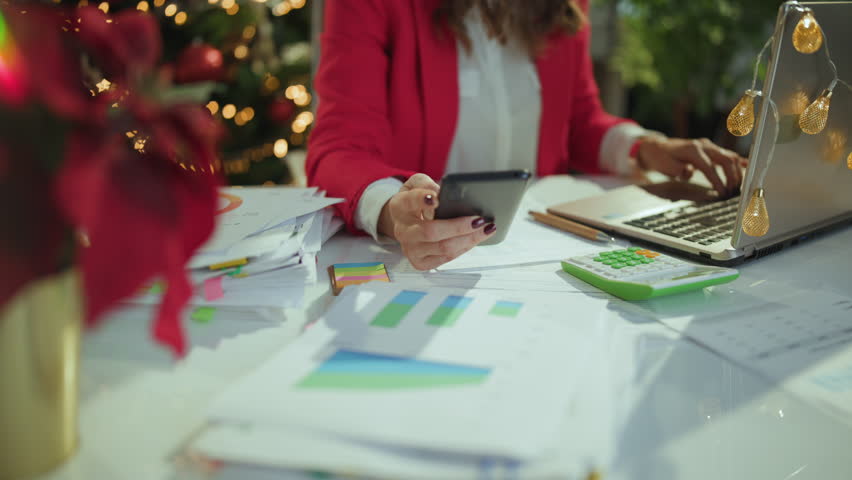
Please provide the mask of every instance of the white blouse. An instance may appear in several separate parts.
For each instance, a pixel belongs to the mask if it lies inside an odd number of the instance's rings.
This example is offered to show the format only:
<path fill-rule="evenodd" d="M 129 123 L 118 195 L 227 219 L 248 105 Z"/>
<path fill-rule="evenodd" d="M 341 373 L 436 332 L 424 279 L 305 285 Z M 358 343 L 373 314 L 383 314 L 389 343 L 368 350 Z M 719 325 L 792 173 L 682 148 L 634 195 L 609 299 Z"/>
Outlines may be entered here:
<path fill-rule="evenodd" d="M 495 170 L 526 169 L 535 174 L 541 110 L 540 84 L 536 68 L 528 54 L 517 42 L 509 42 L 506 46 L 489 36 L 478 10 L 474 9 L 467 15 L 466 24 L 472 48 L 469 54 L 462 45 L 458 44 L 459 100 L 459 115 L 445 173 L 458 173 Z M 603 138 L 600 151 L 600 164 L 605 170 L 619 174 L 629 174 L 632 168 L 629 151 L 636 140 L 649 132 L 633 124 L 620 124 L 610 129 Z M 371 183 L 360 198 L 355 217 L 355 225 L 379 241 L 377 230 L 379 216 L 384 205 L 402 187 L 402 182 L 393 177 Z"/>

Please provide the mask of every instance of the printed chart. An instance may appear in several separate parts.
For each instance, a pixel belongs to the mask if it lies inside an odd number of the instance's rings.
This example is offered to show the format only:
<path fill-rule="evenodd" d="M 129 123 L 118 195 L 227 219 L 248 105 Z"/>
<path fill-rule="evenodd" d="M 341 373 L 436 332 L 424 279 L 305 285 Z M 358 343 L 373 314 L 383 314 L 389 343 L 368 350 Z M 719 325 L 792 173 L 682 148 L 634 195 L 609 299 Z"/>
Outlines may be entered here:
<path fill-rule="evenodd" d="M 339 350 L 321 364 L 318 368 L 297 384 L 297 388 L 363 390 L 383 390 L 444 387 L 449 386 L 479 384 L 485 381 L 492 369 L 461 366 L 392 356 L 380 355 L 344 350 Z"/>
<path fill-rule="evenodd" d="M 212 420 L 265 425 L 317 428 L 341 435 L 356 435 L 370 440 L 417 448 L 449 450 L 463 454 L 528 458 L 538 455 L 559 424 L 552 420 L 563 415 L 589 353 L 594 338 L 603 334 L 599 320 L 605 300 L 586 297 L 525 293 L 523 301 L 482 291 L 432 288 L 428 292 L 402 288 L 391 283 L 375 282 L 353 289 L 345 288 L 325 316 L 285 349 L 224 393 L 212 406 Z"/>
<path fill-rule="evenodd" d="M 418 291 L 404 290 L 394 297 L 373 319 L 370 324 L 375 327 L 394 328 L 400 325 L 403 320 L 428 293 Z M 447 295 L 438 307 L 434 309 L 428 317 L 426 324 L 437 327 L 451 327 L 458 321 L 473 302 L 473 298 L 455 295 Z M 519 302 L 498 300 L 494 303 L 488 313 L 493 316 L 514 318 L 518 316 L 524 303 Z"/>

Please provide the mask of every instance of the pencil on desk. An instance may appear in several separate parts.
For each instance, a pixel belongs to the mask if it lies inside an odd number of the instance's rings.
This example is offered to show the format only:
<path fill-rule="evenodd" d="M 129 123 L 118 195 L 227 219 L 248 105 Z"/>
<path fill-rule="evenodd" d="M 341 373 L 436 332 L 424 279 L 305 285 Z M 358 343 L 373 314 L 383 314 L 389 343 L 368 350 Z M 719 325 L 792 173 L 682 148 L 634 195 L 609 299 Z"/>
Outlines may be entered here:
<path fill-rule="evenodd" d="M 579 236 L 591 240 L 603 242 L 614 242 L 615 239 L 603 232 L 594 228 L 583 225 L 551 214 L 533 211 L 529 211 L 530 215 L 537 221 L 553 227 Z"/>

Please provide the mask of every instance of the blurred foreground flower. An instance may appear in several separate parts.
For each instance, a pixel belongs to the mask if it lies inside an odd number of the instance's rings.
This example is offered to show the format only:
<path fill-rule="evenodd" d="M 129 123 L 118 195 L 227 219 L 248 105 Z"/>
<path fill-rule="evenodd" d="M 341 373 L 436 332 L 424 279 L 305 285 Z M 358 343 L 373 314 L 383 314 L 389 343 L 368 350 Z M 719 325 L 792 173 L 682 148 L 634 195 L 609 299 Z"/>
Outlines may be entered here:
<path fill-rule="evenodd" d="M 217 155 L 220 127 L 201 105 L 174 103 L 157 69 L 161 49 L 158 25 L 152 17 L 134 10 L 110 16 L 93 7 L 34 6 L 28 2 L 0 2 L 0 223 L 0 260 L 7 270 L 0 281 L 0 306 L 6 303 L 23 286 L 39 278 L 77 265 L 82 273 L 87 325 L 92 325 L 119 300 L 133 294 L 155 277 L 162 277 L 168 286 L 154 326 L 154 337 L 182 355 L 186 344 L 178 318 L 192 291 L 183 265 L 212 232 L 220 179 Z M 87 238 L 84 246 L 74 238 Z"/>

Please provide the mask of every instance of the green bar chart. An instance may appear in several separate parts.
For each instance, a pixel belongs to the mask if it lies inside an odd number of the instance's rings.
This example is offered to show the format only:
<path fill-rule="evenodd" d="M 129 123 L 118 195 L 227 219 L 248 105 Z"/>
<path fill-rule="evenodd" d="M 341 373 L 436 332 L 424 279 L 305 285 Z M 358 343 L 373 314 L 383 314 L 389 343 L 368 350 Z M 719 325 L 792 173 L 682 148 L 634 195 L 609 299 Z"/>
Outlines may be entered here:
<path fill-rule="evenodd" d="M 490 315 L 513 318 L 518 316 L 524 303 L 507 301 L 497 301 L 489 312 Z"/>
<path fill-rule="evenodd" d="M 448 296 L 444 301 L 433 313 L 428 320 L 426 324 L 439 327 L 448 327 L 453 326 L 472 302 L 472 298 L 457 296 Z"/>
<path fill-rule="evenodd" d="M 347 350 L 338 350 L 298 383 L 296 388 L 307 389 L 380 390 L 427 389 L 481 384 L 486 381 L 492 369 L 457 365 L 400 357 L 359 352 Z"/>
<path fill-rule="evenodd" d="M 423 292 L 405 290 L 399 293 L 376 315 L 370 324 L 372 326 L 386 328 L 394 328 L 398 326 L 404 318 L 414 307 L 427 294 Z"/>

